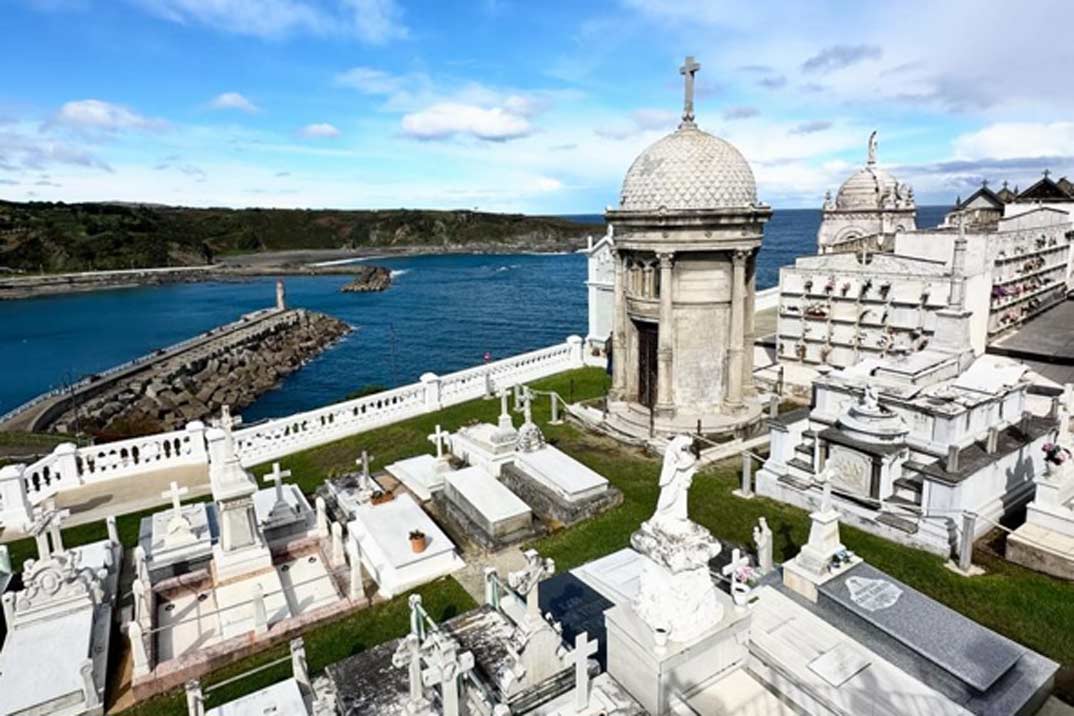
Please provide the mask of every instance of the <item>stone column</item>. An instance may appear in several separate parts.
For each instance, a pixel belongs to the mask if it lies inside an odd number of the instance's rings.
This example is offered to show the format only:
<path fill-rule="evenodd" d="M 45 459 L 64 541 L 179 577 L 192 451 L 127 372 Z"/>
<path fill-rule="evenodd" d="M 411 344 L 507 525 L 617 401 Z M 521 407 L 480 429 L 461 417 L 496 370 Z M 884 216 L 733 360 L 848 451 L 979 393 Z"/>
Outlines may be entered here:
<path fill-rule="evenodd" d="M 613 383 L 608 397 L 612 400 L 620 401 L 625 399 L 627 378 L 626 374 L 627 360 L 626 322 L 627 320 L 625 294 L 624 256 L 619 251 L 613 251 L 614 273 L 613 349 Z"/>
<path fill-rule="evenodd" d="M 750 252 L 743 250 L 737 250 L 732 253 L 733 269 L 731 292 L 731 308 L 728 356 L 727 387 L 725 402 L 728 408 L 735 409 L 742 407 L 743 383 L 743 362 L 744 322 L 746 287 L 746 262 Z"/>
<path fill-rule="evenodd" d="M 673 346 L 674 330 L 672 295 L 672 269 L 675 256 L 671 253 L 658 253 L 660 269 L 660 296 L 659 311 L 657 396 L 656 409 L 658 414 L 670 417 L 674 411 L 674 401 L 672 385 Z"/>
<path fill-rule="evenodd" d="M 746 267 L 746 288 L 744 310 L 743 373 L 743 390 L 746 395 L 755 395 L 753 378 L 754 358 L 755 324 L 756 266 L 756 252 L 750 252 Z"/>

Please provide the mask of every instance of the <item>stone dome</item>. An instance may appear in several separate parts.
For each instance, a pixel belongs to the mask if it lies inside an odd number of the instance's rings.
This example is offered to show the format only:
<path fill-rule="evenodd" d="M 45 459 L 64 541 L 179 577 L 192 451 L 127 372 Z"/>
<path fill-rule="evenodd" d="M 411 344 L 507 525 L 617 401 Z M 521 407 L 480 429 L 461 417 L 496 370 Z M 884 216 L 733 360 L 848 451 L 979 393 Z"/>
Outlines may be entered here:
<path fill-rule="evenodd" d="M 618 210 L 654 212 L 664 209 L 672 211 L 735 208 L 746 208 L 757 204 L 756 183 L 749 165 L 739 151 L 729 143 L 699 129 L 690 122 L 685 122 L 680 128 L 651 145 L 637 157 L 625 175 Z"/>
<path fill-rule="evenodd" d="M 836 207 L 842 210 L 865 209 L 874 210 L 884 207 L 887 203 L 887 198 L 895 192 L 897 182 L 890 173 L 874 165 L 867 165 L 858 171 L 845 181 L 838 191 L 836 199 Z"/>

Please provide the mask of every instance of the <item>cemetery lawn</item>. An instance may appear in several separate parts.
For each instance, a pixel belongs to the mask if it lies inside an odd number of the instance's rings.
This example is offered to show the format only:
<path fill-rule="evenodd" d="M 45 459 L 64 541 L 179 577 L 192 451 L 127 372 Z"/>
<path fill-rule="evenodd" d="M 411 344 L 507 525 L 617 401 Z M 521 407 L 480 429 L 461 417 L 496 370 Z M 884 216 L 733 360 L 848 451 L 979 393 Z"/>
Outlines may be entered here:
<path fill-rule="evenodd" d="M 842 541 L 871 564 L 972 619 L 1061 663 L 1056 695 L 1074 704 L 1074 590 L 1074 586 L 1002 561 L 979 549 L 974 560 L 988 573 L 966 579 L 946 569 L 942 557 L 895 544 L 848 526 L 841 526 Z M 571 425 L 549 426 L 549 400 L 542 396 L 534 400 L 534 415 L 550 442 L 603 475 L 624 493 L 623 505 L 590 521 L 542 538 L 531 545 L 555 561 L 560 572 L 628 546 L 630 534 L 652 513 L 658 494 L 659 459 Z M 473 421 L 494 421 L 499 412 L 499 400 L 477 400 L 291 455 L 280 461 L 306 493 L 311 493 L 326 477 L 356 470 L 355 460 L 363 449 L 368 450 L 378 471 L 393 461 L 434 449 L 427 438 L 437 425 L 451 432 Z M 772 529 L 776 561 L 791 559 L 808 537 L 809 519 L 805 511 L 760 497 L 746 501 L 731 495 L 738 483 L 739 458 L 706 468 L 697 475 L 690 496 L 690 516 L 724 542 L 752 546 L 751 530 L 762 515 Z M 404 633 L 408 627 L 406 596 L 312 629 L 305 634 L 311 671 L 318 674 L 325 665 Z M 609 377 L 600 369 L 581 369 L 532 383 L 536 390 L 555 390 L 570 401 L 596 398 L 605 395 Z M 474 602 L 454 579 L 447 578 L 418 589 L 430 614 L 439 621 L 471 608 Z M 290 676 L 290 665 L 283 664 L 210 692 L 210 707 Z M 206 687 L 286 655 L 286 644 L 220 669 L 202 681 Z M 184 696 L 176 691 L 123 712 L 131 715 L 185 714 Z M 105 538 L 103 522 L 64 530 L 65 543 L 72 545 Z M 118 518 L 121 539 L 128 549 L 133 548 L 142 512 Z M 31 539 L 11 544 L 13 565 L 34 554 Z M 253 468 L 257 476 L 269 472 L 267 464 Z"/>

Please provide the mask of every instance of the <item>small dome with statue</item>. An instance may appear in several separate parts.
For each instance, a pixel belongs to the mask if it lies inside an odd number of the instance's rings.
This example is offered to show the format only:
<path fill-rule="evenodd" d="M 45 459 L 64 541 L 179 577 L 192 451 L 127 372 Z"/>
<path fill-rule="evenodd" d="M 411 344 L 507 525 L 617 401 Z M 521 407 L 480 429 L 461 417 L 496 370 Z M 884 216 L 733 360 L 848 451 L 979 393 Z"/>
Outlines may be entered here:
<path fill-rule="evenodd" d="M 891 208 L 909 208 L 914 206 L 913 191 L 909 185 L 900 183 L 886 170 L 878 166 L 876 160 L 877 134 L 874 130 L 869 139 L 867 163 L 844 182 L 838 191 L 834 203 L 834 207 L 830 206 L 830 196 L 824 208 L 848 211 L 872 211 Z"/>

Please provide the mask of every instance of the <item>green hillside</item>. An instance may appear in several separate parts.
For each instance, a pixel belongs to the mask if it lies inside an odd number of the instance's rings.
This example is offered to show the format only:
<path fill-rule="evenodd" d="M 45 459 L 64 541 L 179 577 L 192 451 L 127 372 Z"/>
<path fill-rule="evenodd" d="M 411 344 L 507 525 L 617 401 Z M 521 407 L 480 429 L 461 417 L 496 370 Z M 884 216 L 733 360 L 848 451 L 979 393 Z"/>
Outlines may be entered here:
<path fill-rule="evenodd" d="M 603 232 L 602 226 L 584 225 L 558 218 L 467 211 L 395 210 L 362 211 L 265 209 L 210 209 L 97 203 L 77 204 L 36 202 L 18 203 L 0 201 L 0 267 L 33 272 L 101 270 L 210 263 L 222 254 L 301 249 L 341 249 L 423 247 L 439 250 L 473 247 L 510 250 L 558 250 L 581 247 L 586 234 Z"/>

